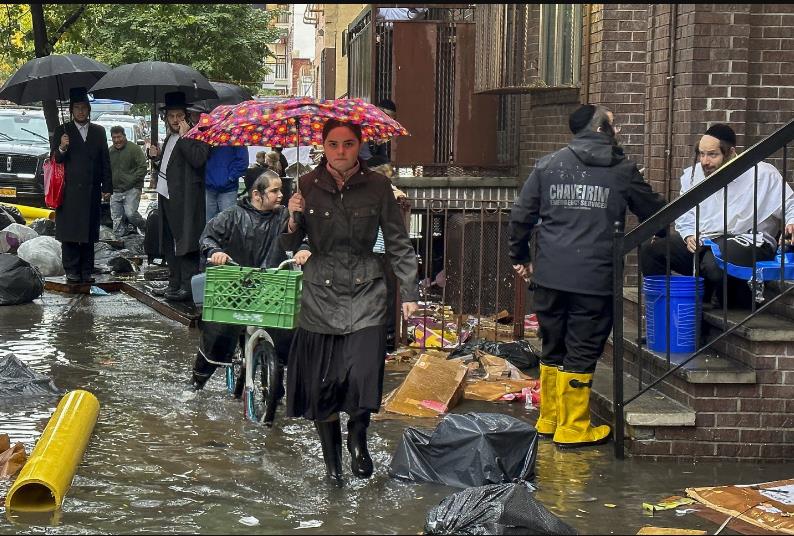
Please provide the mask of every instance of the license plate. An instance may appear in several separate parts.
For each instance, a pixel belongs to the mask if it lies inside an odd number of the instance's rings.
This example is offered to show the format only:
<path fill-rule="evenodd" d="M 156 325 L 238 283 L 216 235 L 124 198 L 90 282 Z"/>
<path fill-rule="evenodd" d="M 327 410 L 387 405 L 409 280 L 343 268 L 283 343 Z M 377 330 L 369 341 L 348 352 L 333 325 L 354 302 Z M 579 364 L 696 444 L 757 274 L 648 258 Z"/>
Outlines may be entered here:
<path fill-rule="evenodd" d="M 16 187 L 0 187 L 0 197 L 16 197 L 17 193 Z"/>

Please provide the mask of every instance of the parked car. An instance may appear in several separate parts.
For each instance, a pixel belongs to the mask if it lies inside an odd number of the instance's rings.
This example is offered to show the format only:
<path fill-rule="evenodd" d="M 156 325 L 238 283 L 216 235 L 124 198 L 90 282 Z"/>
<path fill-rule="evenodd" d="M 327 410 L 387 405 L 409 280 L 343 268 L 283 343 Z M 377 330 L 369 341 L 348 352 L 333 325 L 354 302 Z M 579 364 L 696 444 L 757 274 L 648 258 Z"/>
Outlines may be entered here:
<path fill-rule="evenodd" d="M 39 207 L 44 207 L 43 165 L 49 154 L 49 142 L 47 125 L 43 112 L 37 109 L 15 108 L 0 108 L 0 201 L 12 202 Z"/>

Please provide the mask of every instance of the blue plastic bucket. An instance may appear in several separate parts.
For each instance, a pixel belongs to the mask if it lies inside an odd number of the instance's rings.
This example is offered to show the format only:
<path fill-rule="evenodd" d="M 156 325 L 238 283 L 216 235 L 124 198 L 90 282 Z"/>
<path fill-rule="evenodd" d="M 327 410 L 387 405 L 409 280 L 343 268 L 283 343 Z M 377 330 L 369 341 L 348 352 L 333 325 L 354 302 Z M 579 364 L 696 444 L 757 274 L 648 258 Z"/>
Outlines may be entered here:
<path fill-rule="evenodd" d="M 670 353 L 690 353 L 696 351 L 697 324 L 700 320 L 699 311 L 703 296 L 703 278 L 698 278 L 696 294 L 696 278 L 691 276 L 674 276 L 670 277 L 670 311 L 669 315 L 670 335 Z M 646 317 L 646 337 L 648 348 L 653 351 L 666 352 L 668 324 L 666 317 L 667 294 L 666 287 L 667 276 L 645 276 L 643 280 L 643 295 Z"/>

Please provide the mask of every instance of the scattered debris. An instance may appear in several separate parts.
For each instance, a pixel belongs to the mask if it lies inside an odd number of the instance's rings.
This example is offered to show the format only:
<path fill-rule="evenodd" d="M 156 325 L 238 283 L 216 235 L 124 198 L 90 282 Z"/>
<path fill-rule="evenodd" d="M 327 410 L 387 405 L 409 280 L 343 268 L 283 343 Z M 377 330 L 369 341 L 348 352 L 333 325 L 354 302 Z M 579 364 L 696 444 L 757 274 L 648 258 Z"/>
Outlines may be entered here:
<path fill-rule="evenodd" d="M 675 509 L 681 506 L 695 503 L 695 500 L 686 497 L 676 496 L 671 496 L 655 504 L 647 503 L 642 504 L 643 509 L 652 513 L 658 511 L 662 511 Z"/>
<path fill-rule="evenodd" d="M 8 434 L 0 434 L 0 479 L 10 479 L 23 467 L 27 460 L 27 455 L 23 444 L 18 442 L 12 447 L 10 443 L 10 439 Z"/>
<path fill-rule="evenodd" d="M 251 527 L 257 526 L 260 524 L 259 520 L 255 517 L 251 516 L 247 516 L 239 519 L 239 522 L 244 525 Z"/>
<path fill-rule="evenodd" d="M 736 518 L 767 530 L 790 534 L 794 534 L 794 520 L 791 516 L 794 512 L 794 479 L 783 480 L 749 485 L 732 485 L 713 487 L 686 488 L 687 495 L 707 507 L 729 516 L 726 523 Z"/>

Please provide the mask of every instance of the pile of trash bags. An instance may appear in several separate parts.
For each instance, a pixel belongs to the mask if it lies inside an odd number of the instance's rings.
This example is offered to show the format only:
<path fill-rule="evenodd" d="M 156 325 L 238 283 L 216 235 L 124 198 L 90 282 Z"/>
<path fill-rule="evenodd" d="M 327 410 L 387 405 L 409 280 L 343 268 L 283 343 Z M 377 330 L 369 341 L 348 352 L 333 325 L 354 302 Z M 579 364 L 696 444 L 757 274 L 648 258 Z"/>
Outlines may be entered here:
<path fill-rule="evenodd" d="M 392 477 L 415 482 L 436 483 L 464 489 L 449 496 L 427 513 L 424 534 L 468 534 L 475 535 L 500 534 L 577 534 L 576 530 L 559 519 L 533 497 L 534 487 L 529 481 L 533 481 L 538 442 L 538 432 L 528 423 L 506 414 L 469 412 L 465 414 L 447 414 L 432 432 L 408 427 L 387 471 Z"/>

